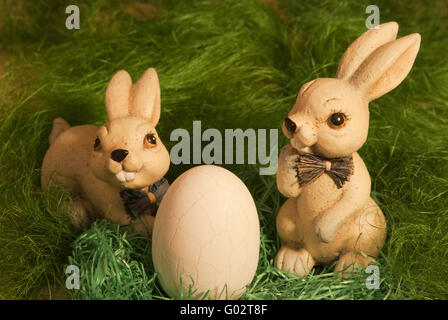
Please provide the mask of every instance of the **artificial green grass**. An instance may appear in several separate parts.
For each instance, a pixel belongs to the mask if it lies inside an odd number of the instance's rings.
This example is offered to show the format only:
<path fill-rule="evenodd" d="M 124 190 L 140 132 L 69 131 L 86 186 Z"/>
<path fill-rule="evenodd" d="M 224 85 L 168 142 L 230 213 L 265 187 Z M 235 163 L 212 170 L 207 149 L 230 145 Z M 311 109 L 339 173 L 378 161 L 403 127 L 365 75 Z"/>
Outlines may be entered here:
<path fill-rule="evenodd" d="M 159 299 L 168 299 L 165 293 L 156 280 L 156 274 L 152 264 L 150 242 L 142 236 L 132 233 L 123 232 L 119 227 L 106 220 L 99 220 L 94 223 L 92 227 L 80 236 L 73 244 L 74 249 L 68 263 L 79 267 L 81 274 L 80 290 L 71 290 L 72 298 L 77 299 L 129 299 L 136 300 Z M 288 275 L 272 266 L 272 260 L 261 257 L 259 269 L 252 283 L 241 299 L 379 299 L 390 292 L 390 288 L 386 288 L 387 284 L 381 284 L 382 290 L 369 290 L 366 286 L 366 279 L 370 274 L 363 273 L 350 275 L 345 279 L 335 279 L 336 275 L 328 268 L 318 271 L 314 270 L 312 274 L 304 278 Z M 269 251 L 269 240 L 262 238 L 262 252 Z M 183 299 L 191 298 L 191 293 L 185 291 Z M 207 294 L 202 298 L 207 300 Z"/>
<path fill-rule="evenodd" d="M 101 0 L 79 2 L 81 13 L 81 30 L 71 31 L 64 28 L 66 1 L 51 2 L 7 1 L 0 3 L 0 48 L 10 59 L 4 75 L 0 75 L 0 173 L 0 298 L 6 299 L 34 297 L 43 287 L 63 285 L 65 280 L 64 267 L 70 263 L 79 264 L 85 272 L 81 280 L 81 290 L 72 293 L 74 299 L 141 299 L 166 298 L 155 277 L 150 257 L 150 243 L 137 235 L 124 232 L 102 220 L 81 234 L 69 225 L 61 205 L 62 199 L 52 194 L 41 194 L 39 187 L 39 172 L 53 118 L 61 116 L 73 125 L 91 123 L 99 125 L 106 120 L 103 100 L 106 86 L 112 75 L 120 69 L 127 69 L 135 80 L 151 65 L 158 70 L 162 91 L 162 117 L 157 129 L 168 150 L 175 143 L 169 141 L 170 132 L 176 128 L 192 129 L 192 120 L 202 120 L 202 128 L 278 128 L 293 104 L 296 93 L 302 84 L 316 77 L 334 77 L 339 59 L 348 45 L 364 31 L 365 9 L 369 2 L 337 1 L 278 1 L 278 10 L 254 0 L 224 1 L 152 1 L 153 15 L 144 19 L 128 14 L 125 7 L 136 4 Z M 443 1 L 417 1 L 410 3 L 399 1 L 378 1 L 382 22 L 394 20 L 400 23 L 399 37 L 416 31 L 422 34 L 421 49 L 411 73 L 398 88 L 370 104 L 371 119 L 368 141 L 360 152 L 372 176 L 372 195 L 383 209 L 389 227 L 386 244 L 379 259 L 381 286 L 379 290 L 368 290 L 364 283 L 366 275 L 362 274 L 345 281 L 334 278 L 330 268 L 319 268 L 303 279 L 291 276 L 274 268 L 272 262 L 280 245 L 275 230 L 275 215 L 285 199 L 276 191 L 275 176 L 259 176 L 257 166 L 226 165 L 244 180 L 256 201 L 261 224 L 261 252 L 257 273 L 243 299 L 448 299 L 448 147 L 448 58 L 444 53 L 448 45 L 447 4 Z M 167 177 L 172 180 L 192 165 L 172 165 Z M 279 138 L 280 147 L 287 143 L 284 137 Z"/>

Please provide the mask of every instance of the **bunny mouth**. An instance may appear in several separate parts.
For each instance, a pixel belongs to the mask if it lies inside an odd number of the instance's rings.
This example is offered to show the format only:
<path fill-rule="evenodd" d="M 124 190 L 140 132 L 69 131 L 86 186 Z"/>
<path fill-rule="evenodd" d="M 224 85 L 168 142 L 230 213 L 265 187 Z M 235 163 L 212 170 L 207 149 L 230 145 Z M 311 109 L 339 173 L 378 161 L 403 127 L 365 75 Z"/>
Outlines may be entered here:
<path fill-rule="evenodd" d="M 302 144 L 301 142 L 296 141 L 296 139 L 291 139 L 291 141 L 290 141 L 293 148 L 301 155 L 305 154 L 306 153 L 312 153 L 312 151 L 310 147 Z"/>
<path fill-rule="evenodd" d="M 136 173 L 134 172 L 130 172 L 123 170 L 122 170 L 116 174 L 115 175 L 116 179 L 122 183 L 126 182 L 130 182 L 134 180 L 136 175 Z"/>

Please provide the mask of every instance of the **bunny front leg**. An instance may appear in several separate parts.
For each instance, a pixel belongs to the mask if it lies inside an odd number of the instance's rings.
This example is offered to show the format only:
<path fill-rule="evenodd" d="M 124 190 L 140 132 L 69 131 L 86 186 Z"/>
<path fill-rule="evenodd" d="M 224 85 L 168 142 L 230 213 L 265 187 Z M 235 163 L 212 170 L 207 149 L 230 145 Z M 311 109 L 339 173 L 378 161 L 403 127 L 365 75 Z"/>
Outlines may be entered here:
<path fill-rule="evenodd" d="M 317 217 L 314 223 L 316 236 L 323 242 L 326 243 L 333 241 L 341 226 L 354 214 L 362 210 L 370 197 L 371 183 L 369 174 L 361 158 L 356 153 L 353 157 L 355 165 L 353 174 L 350 181 L 346 183 L 341 197 L 335 205 L 326 210 Z"/>
<path fill-rule="evenodd" d="M 297 164 L 298 154 L 294 148 L 289 144 L 281 149 L 279 157 L 276 179 L 278 189 L 280 193 L 289 198 L 294 198 L 299 196 L 301 189 L 298 182 L 296 168 Z"/>
<path fill-rule="evenodd" d="M 298 154 L 292 146 L 288 144 L 280 151 L 276 180 L 278 189 L 284 196 L 289 198 L 281 207 L 276 219 L 276 225 L 278 234 L 281 240 L 282 245 L 275 259 L 275 264 L 276 268 L 301 276 L 308 274 L 316 263 L 311 255 L 303 246 L 304 235 L 303 231 L 297 223 L 298 215 L 296 204 L 296 199 L 300 194 L 301 189 L 298 182 L 296 169 Z"/>
<path fill-rule="evenodd" d="M 103 212 L 105 213 L 104 217 L 113 223 L 125 227 L 130 228 L 135 231 L 147 236 L 151 235 L 154 222 L 154 217 L 148 214 L 142 214 L 137 218 L 132 217 L 125 209 L 122 202 L 121 198 L 119 196 L 112 199 L 109 199 L 109 203 L 104 203 Z M 113 194 L 118 193 L 119 192 L 114 192 Z"/>
<path fill-rule="evenodd" d="M 152 216 L 148 214 L 144 214 L 139 216 L 140 217 L 134 220 L 133 229 L 138 232 L 148 237 L 152 234 L 153 227 L 155 218 Z"/>
<path fill-rule="evenodd" d="M 124 209 L 117 208 L 107 217 L 112 223 L 122 225 L 120 226 L 125 226 L 129 227 L 133 230 L 142 234 L 149 237 L 152 233 L 153 226 L 154 222 L 154 217 L 148 214 L 143 214 L 136 218 L 131 217 Z"/>

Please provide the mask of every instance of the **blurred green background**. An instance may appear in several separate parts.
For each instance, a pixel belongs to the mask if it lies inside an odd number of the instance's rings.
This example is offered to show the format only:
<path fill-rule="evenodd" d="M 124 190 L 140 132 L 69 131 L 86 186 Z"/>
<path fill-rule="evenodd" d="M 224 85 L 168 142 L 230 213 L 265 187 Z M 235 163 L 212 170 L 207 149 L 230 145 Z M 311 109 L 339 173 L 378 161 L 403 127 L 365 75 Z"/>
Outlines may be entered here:
<path fill-rule="evenodd" d="M 317 77 L 334 77 L 339 59 L 349 44 L 365 31 L 366 7 L 372 3 L 380 8 L 380 22 L 396 21 L 400 24 L 399 37 L 418 31 L 422 36 L 421 48 L 412 71 L 398 88 L 370 104 L 371 120 L 368 140 L 360 152 L 372 176 L 372 195 L 383 210 L 389 227 L 386 244 L 379 259 L 381 285 L 379 290 L 368 290 L 365 285 L 366 275 L 361 273 L 346 280 L 334 279 L 331 268 L 316 268 L 312 274 L 303 278 L 289 275 L 274 268 L 272 263 L 280 244 L 275 232 L 275 216 L 284 200 L 275 187 L 275 176 L 259 176 L 257 165 L 228 165 L 247 185 L 257 204 L 261 225 L 261 251 L 257 273 L 243 299 L 448 299 L 448 54 L 448 3 L 444 1 L 313 1 L 278 0 L 168 1 L 49 1 L 1 0 L 0 8 L 0 299 L 52 298 L 99 299 L 167 299 L 157 280 L 151 263 L 150 242 L 138 235 L 126 233 L 106 221 L 99 221 L 88 230 L 76 231 L 69 224 L 62 209 L 60 196 L 42 193 L 39 184 L 41 162 L 47 148 L 52 119 L 61 116 L 72 125 L 89 123 L 99 125 L 106 121 L 104 94 L 108 81 L 117 70 L 126 69 L 135 80 L 149 67 L 155 67 L 159 75 L 162 94 L 162 115 L 157 129 L 168 150 L 175 144 L 169 141 L 170 132 L 178 127 L 192 131 L 192 120 L 202 120 L 202 128 L 278 128 L 292 106 L 301 84 Z M 68 293 L 60 289 L 65 283 L 65 265 L 74 263 L 80 266 L 83 271 L 80 290 Z M 67 30 L 65 8 L 71 4 L 80 6 L 80 30 Z M 167 176 L 171 182 L 190 165 L 172 165 Z M 288 142 L 280 133 L 280 148 Z"/>

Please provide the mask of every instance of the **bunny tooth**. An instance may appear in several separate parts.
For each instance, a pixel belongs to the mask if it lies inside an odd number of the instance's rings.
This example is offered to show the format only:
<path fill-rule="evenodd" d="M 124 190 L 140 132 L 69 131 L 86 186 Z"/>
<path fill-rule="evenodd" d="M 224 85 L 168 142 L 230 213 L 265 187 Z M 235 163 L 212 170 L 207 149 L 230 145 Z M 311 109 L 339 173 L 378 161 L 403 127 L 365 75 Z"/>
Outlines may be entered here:
<path fill-rule="evenodd" d="M 129 181 L 127 182 L 134 180 L 135 178 L 135 172 L 127 172 L 123 173 L 125 174 L 126 181 Z M 123 170 L 122 172 L 124 172 Z"/>
<path fill-rule="evenodd" d="M 121 182 L 125 182 L 126 180 L 125 174 L 123 170 L 121 171 L 120 172 L 116 174 L 117 179 Z"/>
<path fill-rule="evenodd" d="M 124 170 L 121 170 L 120 172 L 115 175 L 117 179 L 121 182 L 129 182 L 135 179 L 135 172 L 128 172 Z"/>

